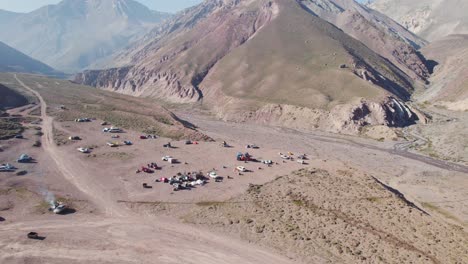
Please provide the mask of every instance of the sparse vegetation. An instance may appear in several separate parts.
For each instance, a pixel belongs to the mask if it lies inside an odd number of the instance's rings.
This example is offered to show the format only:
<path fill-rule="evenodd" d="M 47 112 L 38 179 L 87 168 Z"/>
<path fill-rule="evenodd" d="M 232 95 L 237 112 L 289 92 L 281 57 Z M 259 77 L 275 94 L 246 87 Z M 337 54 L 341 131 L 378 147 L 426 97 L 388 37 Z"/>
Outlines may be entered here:
<path fill-rule="evenodd" d="M 3 140 L 13 138 L 15 135 L 20 134 L 24 131 L 24 127 L 19 123 L 11 120 L 12 119 L 0 119 L 0 140 Z"/>

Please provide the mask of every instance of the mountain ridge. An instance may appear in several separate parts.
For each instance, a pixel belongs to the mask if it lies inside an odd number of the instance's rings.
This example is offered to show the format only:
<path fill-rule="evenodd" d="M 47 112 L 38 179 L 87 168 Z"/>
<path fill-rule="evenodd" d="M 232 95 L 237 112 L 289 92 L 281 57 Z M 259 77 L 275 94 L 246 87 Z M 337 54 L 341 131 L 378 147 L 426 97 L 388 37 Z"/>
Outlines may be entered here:
<path fill-rule="evenodd" d="M 69 72 L 74 72 L 84 69 L 97 60 L 105 57 L 126 46 L 144 34 L 154 26 L 170 15 L 153 11 L 133 0 L 93 0 L 89 1 L 71 0 L 63 0 L 57 4 L 45 6 L 31 12 L 17 15 L 7 23 L 0 24 L 0 40 L 30 56 L 45 62 L 56 68 Z M 22 32 L 22 34 L 15 34 L 15 32 Z"/>
<path fill-rule="evenodd" d="M 260 110 L 272 104 L 311 109 L 324 110 L 319 116 L 328 115 L 330 110 L 336 116 L 342 115 L 343 123 L 353 124 L 366 121 L 352 121 L 353 117 L 343 113 L 354 112 L 351 108 L 339 106 L 351 104 L 363 110 L 363 115 L 357 114 L 355 119 L 366 119 L 371 107 L 375 113 L 384 117 L 369 118 L 371 124 L 386 122 L 401 125 L 403 119 L 397 122 L 388 115 L 384 105 L 393 105 L 394 101 L 385 99 L 392 96 L 404 101 L 409 99 L 415 84 L 413 79 L 390 62 L 338 28 L 319 17 L 312 15 L 295 0 L 214 1 L 205 2 L 180 14 L 152 32 L 137 45 L 119 58 L 122 66 L 106 70 L 85 71 L 75 77 L 76 82 L 95 86 L 99 88 L 132 95 L 159 99 L 173 103 L 201 103 L 222 116 L 242 116 L 247 112 Z M 372 107 L 362 102 L 362 98 L 369 102 L 385 102 Z"/>
<path fill-rule="evenodd" d="M 40 74 L 59 77 L 63 77 L 63 73 L 57 71 L 51 67 L 22 53 L 0 41 L 0 57 L 2 58 L 0 61 L 0 71 L 5 72 L 14 72 L 29 73 Z"/>

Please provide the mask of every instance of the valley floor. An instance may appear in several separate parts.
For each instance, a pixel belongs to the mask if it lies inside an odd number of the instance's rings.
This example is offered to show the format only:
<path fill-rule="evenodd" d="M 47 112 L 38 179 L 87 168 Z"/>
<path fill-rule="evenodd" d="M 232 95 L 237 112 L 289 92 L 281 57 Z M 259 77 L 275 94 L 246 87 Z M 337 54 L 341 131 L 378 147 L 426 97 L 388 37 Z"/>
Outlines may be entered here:
<path fill-rule="evenodd" d="M 24 139 L 13 139 L 1 142 L 0 163 L 11 163 L 29 173 L 19 176 L 11 172 L 0 172 L 0 263 L 213 263 L 384 263 L 467 263 L 468 167 L 460 163 L 452 163 L 407 151 L 402 142 L 385 142 L 319 132 L 307 132 L 249 124 L 226 123 L 196 113 L 179 113 L 179 117 L 190 122 L 216 141 L 187 145 L 182 141 L 171 141 L 175 148 L 167 149 L 161 146 L 171 140 L 162 138 L 141 140 L 139 131 L 126 131 L 116 140 L 101 131 L 100 120 L 84 123 L 55 121 L 47 112 L 47 102 L 18 76 L 18 82 L 40 99 L 42 136 L 38 136 L 32 128 L 26 130 Z M 189 190 L 173 191 L 168 184 L 154 182 L 159 178 L 191 171 L 209 172 L 214 169 L 224 178 L 223 182 L 213 182 Z M 67 215 L 55 215 L 48 212 L 43 195 L 49 191 L 75 209 Z M 238 151 L 251 153 L 255 158 L 274 160 L 272 166 L 251 162 L 238 162 L 235 158 Z M 281 160 L 278 153 L 308 154 L 306 164 Z M 136 169 L 154 161 L 163 168 L 152 174 L 135 173 Z M 20 164 L 13 162 L 22 152 L 33 156 L 38 163 Z M 108 147 L 105 142 L 132 140 L 133 146 Z M 27 239 L 26 234 L 33 230 L 46 238 L 42 241 Z M 160 160 L 165 154 L 179 159 L 179 164 L 170 164 Z M 240 175 L 232 170 L 237 166 L 244 166 L 250 171 Z M 77 147 L 93 147 L 90 155 L 77 152 Z M 69 135 L 79 135 L 83 140 L 76 142 L 66 142 Z M 31 147 L 35 139 L 42 139 L 42 148 Z M 33 109 L 13 112 L 28 117 Z M 226 140 L 233 148 L 222 148 L 219 143 Z M 246 144 L 257 144 L 260 149 L 245 149 Z M 152 189 L 142 189 L 143 182 L 150 184 Z"/>

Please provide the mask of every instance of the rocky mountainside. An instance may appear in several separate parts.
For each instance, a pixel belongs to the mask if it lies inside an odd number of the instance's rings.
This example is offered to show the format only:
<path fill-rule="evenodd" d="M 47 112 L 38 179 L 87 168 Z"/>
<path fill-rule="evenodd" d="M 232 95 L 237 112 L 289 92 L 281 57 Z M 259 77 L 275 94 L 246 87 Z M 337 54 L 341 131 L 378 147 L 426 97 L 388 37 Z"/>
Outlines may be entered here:
<path fill-rule="evenodd" d="M 107 56 L 120 49 L 125 47 L 131 42 L 145 34 L 169 15 L 152 11 L 135 1 L 131 0 L 64 0 L 58 4 L 46 6 L 26 14 L 19 14 L 0 11 L 0 40 L 30 56 L 63 71 L 74 72 L 85 68 L 99 59 Z"/>
<path fill-rule="evenodd" d="M 468 34 L 468 17 L 466 13 L 468 9 L 468 1 L 464 0 L 420 0 L 416 1 L 410 0 L 374 0 L 368 6 L 389 16 L 413 32 L 430 41 L 436 40 L 452 34 Z"/>
<path fill-rule="evenodd" d="M 16 50 L 2 42 L 0 42 L 0 72 L 13 72 L 32 73 L 45 75 L 56 76 L 62 76 L 63 74 L 55 70 L 49 66 L 22 53 Z"/>
<path fill-rule="evenodd" d="M 374 51 L 387 59 L 414 78 L 425 82 L 429 76 L 429 72 L 425 64 L 425 59 L 416 51 L 428 43 L 412 33 L 388 17 L 382 14 L 364 6 L 352 0 L 300 0 L 301 4 L 315 14 L 335 25 L 351 36 L 359 40 Z"/>
<path fill-rule="evenodd" d="M 452 110 L 459 110 L 464 111 L 468 110 L 468 35 L 452 35 L 431 43 L 422 49 L 422 52 L 430 59 L 438 63 L 430 80 L 431 84 L 427 90 L 421 95 L 417 97 L 419 101 L 426 102 L 435 102 L 444 106 Z"/>
<path fill-rule="evenodd" d="M 216 112 L 222 117 L 232 117 L 237 119 L 243 116 L 255 116 L 258 112 L 278 106 L 284 109 L 318 112 L 321 118 L 332 113 L 341 116 L 340 127 L 375 120 L 383 120 L 386 125 L 399 125 L 416 120 L 416 114 L 402 122 L 391 119 L 396 115 L 386 115 L 385 107 L 376 107 L 373 111 L 380 118 L 369 118 L 369 101 L 393 105 L 388 97 L 393 96 L 399 103 L 409 98 L 413 90 L 414 83 L 411 77 L 388 60 L 382 57 L 362 43 L 314 14 L 299 1 L 289 0 L 210 0 L 186 11 L 154 30 L 137 45 L 119 56 L 117 62 L 121 67 L 105 70 L 87 71 L 76 76 L 76 82 L 122 93 L 161 99 L 172 102 L 200 102 Z M 349 109 L 362 107 L 367 109 L 356 115 L 350 114 Z M 398 114 L 404 116 L 404 111 L 396 107 Z M 321 122 L 314 122 L 307 125 L 316 126 Z M 282 112 L 283 116 L 293 114 L 289 112 Z M 362 98 L 367 102 L 363 107 Z"/>

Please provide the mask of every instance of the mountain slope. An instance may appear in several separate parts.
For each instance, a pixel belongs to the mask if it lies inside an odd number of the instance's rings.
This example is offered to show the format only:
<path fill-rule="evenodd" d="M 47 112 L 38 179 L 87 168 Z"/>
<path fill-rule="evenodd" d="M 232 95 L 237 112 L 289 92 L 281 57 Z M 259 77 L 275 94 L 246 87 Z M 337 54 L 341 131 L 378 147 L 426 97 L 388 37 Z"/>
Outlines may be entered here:
<path fill-rule="evenodd" d="M 315 14 L 340 28 L 345 32 L 363 43 L 378 54 L 384 57 L 396 65 L 406 73 L 415 79 L 425 81 L 429 76 L 429 72 L 425 64 L 425 60 L 416 50 L 427 44 L 427 42 L 418 37 L 388 17 L 380 13 L 366 7 L 352 0 L 300 0 L 301 4 Z"/>
<path fill-rule="evenodd" d="M 422 101 L 436 102 L 443 105 L 452 110 L 459 110 L 464 111 L 468 110 L 468 35 L 452 35 L 442 39 L 431 43 L 421 50 L 430 59 L 438 62 L 431 80 L 431 84 L 428 90 L 422 95 L 418 99 Z"/>
<path fill-rule="evenodd" d="M 202 102 L 222 115 L 234 110 L 255 111 L 270 104 L 288 105 L 329 111 L 343 104 L 357 104 L 362 108 L 362 98 L 376 102 L 386 101 L 388 95 L 407 100 L 414 89 L 411 78 L 387 60 L 381 57 L 360 42 L 318 17 L 311 14 L 294 0 L 263 0 L 219 1 L 211 0 L 186 11 L 154 31 L 139 44 L 119 57 L 119 61 L 123 67 L 99 71 L 88 71 L 75 77 L 77 82 L 132 95 L 157 98 L 173 102 Z M 380 109 L 381 120 L 388 117 L 381 105 L 374 107 Z M 364 109 L 362 118 L 366 118 L 370 111 Z M 401 123 L 409 115 L 404 114 Z"/>
<path fill-rule="evenodd" d="M 465 14 L 468 9 L 468 1 L 460 0 L 421 0 L 417 1 L 409 0 L 377 0 L 369 4 L 370 7 L 387 15 L 395 20 L 413 32 L 430 41 L 436 40 L 452 34 L 468 34 L 468 16 Z"/>
<path fill-rule="evenodd" d="M 98 59 L 102 58 L 126 46 L 132 41 L 146 33 L 156 24 L 167 18 L 166 14 L 154 12 L 134 0 L 90 0 L 86 1 L 76 0 L 64 0 L 58 4 L 46 6 L 27 14 L 16 15 L 9 19 L 3 18 L 0 12 L 0 19 L 7 22 L 0 24 L 0 40 L 18 49 L 32 57 L 43 61 L 60 70 L 71 72 L 83 69 Z"/>
<path fill-rule="evenodd" d="M 58 76 L 63 75 L 49 66 L 26 55 L 10 47 L 4 43 L 0 41 L 0 72 L 14 72 L 31 73 Z"/>

